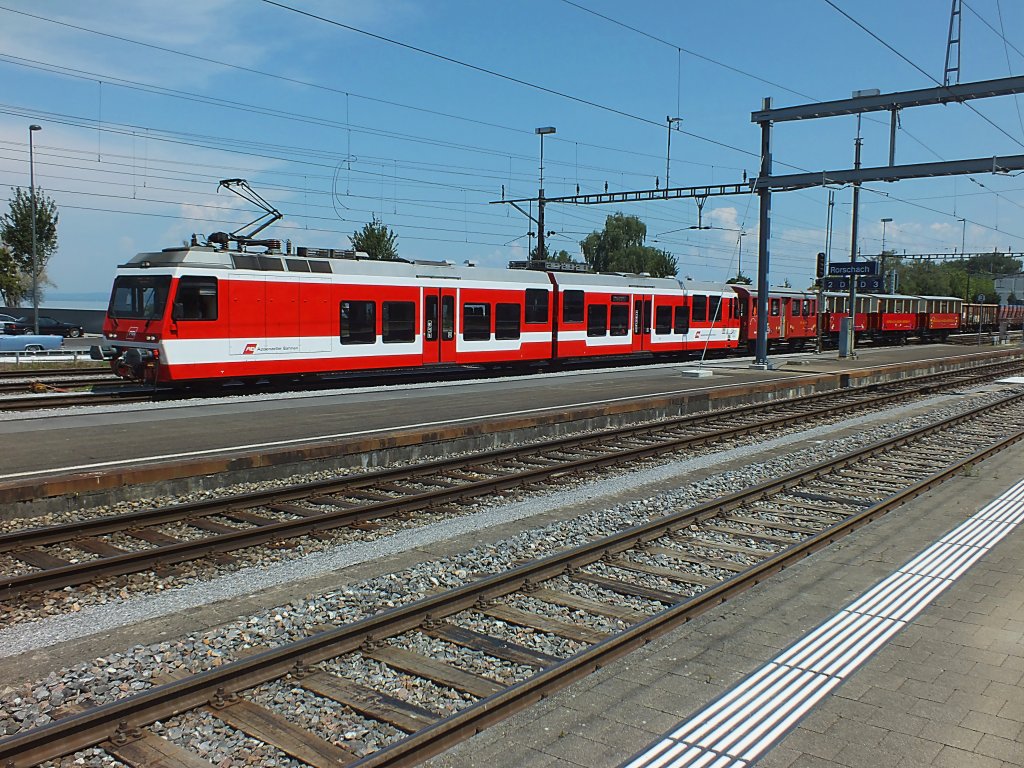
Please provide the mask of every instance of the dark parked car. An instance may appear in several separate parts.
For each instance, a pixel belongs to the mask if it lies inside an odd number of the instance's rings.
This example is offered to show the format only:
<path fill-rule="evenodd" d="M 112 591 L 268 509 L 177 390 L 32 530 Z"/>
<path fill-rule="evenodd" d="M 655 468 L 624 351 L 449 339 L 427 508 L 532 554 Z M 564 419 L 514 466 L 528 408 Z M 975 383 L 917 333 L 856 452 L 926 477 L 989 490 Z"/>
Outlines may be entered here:
<path fill-rule="evenodd" d="M 48 334 L 74 338 L 82 336 L 84 327 L 76 324 L 64 322 L 48 316 L 39 315 L 39 334 Z M 17 334 L 34 333 L 34 320 L 30 317 L 23 317 L 11 322 L 7 321 L 0 323 L 5 334 Z"/>

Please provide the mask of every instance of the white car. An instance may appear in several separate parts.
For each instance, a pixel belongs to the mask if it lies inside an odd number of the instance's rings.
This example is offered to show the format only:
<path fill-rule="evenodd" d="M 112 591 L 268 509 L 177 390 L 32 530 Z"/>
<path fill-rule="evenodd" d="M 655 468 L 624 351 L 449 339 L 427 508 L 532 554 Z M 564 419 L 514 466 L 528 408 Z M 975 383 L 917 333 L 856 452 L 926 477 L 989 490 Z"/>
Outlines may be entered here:
<path fill-rule="evenodd" d="M 55 335 L 40 335 L 30 334 L 12 335 L 0 334 L 0 352 L 34 352 L 60 348 L 63 343 L 63 337 Z"/>

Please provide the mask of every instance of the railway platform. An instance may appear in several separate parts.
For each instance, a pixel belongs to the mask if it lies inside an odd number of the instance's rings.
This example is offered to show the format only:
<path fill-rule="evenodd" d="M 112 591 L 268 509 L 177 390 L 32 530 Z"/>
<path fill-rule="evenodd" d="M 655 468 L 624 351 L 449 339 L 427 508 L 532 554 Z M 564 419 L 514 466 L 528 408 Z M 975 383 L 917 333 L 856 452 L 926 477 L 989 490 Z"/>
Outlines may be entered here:
<path fill-rule="evenodd" d="M 1024 765 L 1024 528 L 1023 447 L 1020 443 L 750 591 L 429 762 L 430 768 L 547 768 L 554 766 L 661 768 L 688 766 L 791 768 L 810 766 L 860 768 L 933 766 L 1003 768 Z M 1004 520 L 975 538 L 951 535 L 981 511 L 985 527 L 1001 514 Z M 920 579 L 903 592 L 895 587 L 910 575 Z M 854 633 L 843 641 L 842 628 Z"/>
<path fill-rule="evenodd" d="M 803 395 L 811 392 L 938 372 L 959 364 L 1024 357 L 1024 349 L 1018 345 L 976 348 L 950 345 L 915 345 L 900 347 L 862 348 L 855 359 L 839 359 L 835 352 L 774 355 L 772 371 L 752 370 L 749 357 L 707 361 L 711 378 L 690 378 L 683 375 L 697 364 L 684 362 L 385 387 L 358 387 L 332 391 L 257 394 L 51 411 L 41 417 L 12 415 L 0 420 L 0 440 L 19 449 L 7 452 L 0 478 L 0 515 L 15 515 L 28 503 L 35 512 L 64 509 L 63 498 L 91 496 L 100 504 L 116 501 L 133 487 L 201 488 L 203 483 L 242 482 L 289 472 L 295 465 L 344 466 L 407 459 L 434 451 L 483 450 L 539 432 L 615 426 L 637 418 L 679 415 L 711 408 Z"/>

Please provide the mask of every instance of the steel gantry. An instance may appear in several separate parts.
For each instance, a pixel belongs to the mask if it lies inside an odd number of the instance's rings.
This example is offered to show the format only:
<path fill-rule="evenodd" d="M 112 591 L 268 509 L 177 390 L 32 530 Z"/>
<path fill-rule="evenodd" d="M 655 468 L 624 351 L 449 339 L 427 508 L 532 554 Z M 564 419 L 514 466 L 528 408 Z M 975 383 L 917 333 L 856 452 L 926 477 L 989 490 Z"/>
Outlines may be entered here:
<path fill-rule="evenodd" d="M 698 210 L 702 213 L 704 202 L 710 197 L 750 194 L 753 190 L 753 181 L 744 181 L 740 183 L 656 189 L 632 190 L 554 197 L 539 196 L 530 198 L 504 199 L 492 201 L 492 204 L 509 204 L 526 216 L 531 222 L 541 227 L 544 220 L 544 207 L 548 204 L 594 205 L 627 202 L 636 202 L 675 199 L 696 199 Z M 537 202 L 538 214 L 536 218 L 519 204 Z M 543 265 L 545 256 L 538 246 L 538 259 L 530 259 Z"/>
<path fill-rule="evenodd" d="M 759 196 L 760 210 L 758 269 L 758 285 L 767 287 L 770 261 L 769 247 L 772 192 L 799 189 L 834 183 L 858 183 L 969 174 L 1005 172 L 1024 169 L 1024 155 L 994 156 L 963 160 L 897 165 L 895 161 L 895 143 L 898 112 L 905 108 L 961 102 L 976 99 L 1024 93 L 1024 75 L 1005 78 L 883 94 L 875 93 L 845 99 L 772 109 L 771 98 L 765 98 L 761 110 L 752 113 L 751 120 L 761 127 L 761 168 L 753 186 Z M 891 115 L 889 164 L 885 166 L 778 175 L 772 175 L 772 127 L 774 123 L 797 120 L 807 120 L 888 110 Z M 770 368 L 767 356 L 767 290 L 759 290 L 755 366 Z"/>

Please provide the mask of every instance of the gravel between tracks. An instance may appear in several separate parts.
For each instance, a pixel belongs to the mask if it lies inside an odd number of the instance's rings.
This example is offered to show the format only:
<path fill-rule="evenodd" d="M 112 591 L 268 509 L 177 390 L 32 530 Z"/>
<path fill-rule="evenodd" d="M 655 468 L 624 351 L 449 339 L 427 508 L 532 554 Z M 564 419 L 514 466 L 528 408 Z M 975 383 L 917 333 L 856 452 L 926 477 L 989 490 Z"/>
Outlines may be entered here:
<path fill-rule="evenodd" d="M 429 590 L 461 584 L 480 573 L 501 571 L 516 561 L 567 547 L 781 474 L 963 411 L 997 395 L 981 395 L 970 397 L 942 396 L 926 401 L 935 409 L 925 415 L 909 415 L 923 403 L 882 411 L 749 446 L 675 462 L 508 504 L 497 503 L 473 515 L 403 532 L 387 539 L 349 546 L 264 569 L 251 569 L 162 595 L 86 608 L 79 613 L 0 631 L 0 655 L 8 655 L 109 630 L 169 612 L 185 612 L 193 606 L 247 594 L 270 585 L 301 578 L 510 521 L 524 519 L 560 507 L 587 503 L 650 483 L 684 478 L 690 472 L 800 442 L 821 440 L 818 445 L 725 472 L 668 492 L 523 532 L 455 556 L 419 563 L 398 573 L 384 575 L 328 593 L 310 597 L 201 633 L 147 646 L 140 645 L 53 673 L 35 684 L 0 688 L 0 737 L 49 722 L 64 706 L 97 704 L 121 698 L 150 686 L 151 677 L 183 670 L 196 671 L 220 665 L 244 648 L 276 645 L 301 637 L 319 626 L 341 624 L 417 598 Z M 507 639 L 559 657 L 573 650 L 562 639 L 503 624 Z M 235 735 L 214 723 L 204 734 L 203 750 L 209 755 L 230 753 Z M 349 672 L 378 677 L 384 673 L 377 665 L 354 658 L 339 663 Z M 830 440 L 839 428 L 860 428 L 855 436 Z M 389 684 L 409 695 L 408 681 L 399 676 Z M 507 665 L 492 672 L 495 679 L 518 673 Z M 413 635 L 416 644 L 435 648 L 438 642 Z M 251 694 L 261 701 L 281 700 L 281 688 L 276 695 Z M 478 617 L 475 621 L 494 630 L 502 624 Z M 111 764 L 92 754 L 82 764 Z M 578 594 L 595 593 L 597 588 L 579 585 Z M 649 612 L 651 607 L 638 599 L 634 609 Z M 457 709 L 464 703 L 456 696 L 447 705 Z M 427 698 L 434 707 L 439 699 Z"/>

